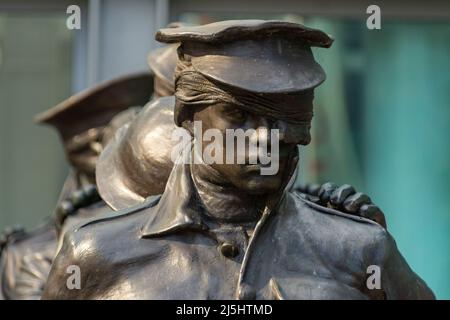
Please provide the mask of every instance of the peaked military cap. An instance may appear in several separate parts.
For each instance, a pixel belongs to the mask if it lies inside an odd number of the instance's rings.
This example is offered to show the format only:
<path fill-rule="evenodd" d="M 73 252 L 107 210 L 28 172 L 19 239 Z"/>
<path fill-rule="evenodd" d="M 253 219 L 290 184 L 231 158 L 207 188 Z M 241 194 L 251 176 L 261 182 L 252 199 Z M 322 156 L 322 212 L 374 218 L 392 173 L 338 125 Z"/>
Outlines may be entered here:
<path fill-rule="evenodd" d="M 178 58 L 177 53 L 177 49 L 180 44 L 171 44 L 151 51 L 147 58 L 148 64 L 151 70 L 155 76 L 155 83 L 160 81 L 159 85 L 165 88 L 165 92 L 173 94 L 174 90 L 174 78 L 175 70 Z"/>
<path fill-rule="evenodd" d="M 311 50 L 312 46 L 329 48 L 334 40 L 323 31 L 306 27 L 300 24 L 280 21 L 248 20 L 230 20 L 199 26 L 191 26 L 160 29 L 156 35 L 156 40 L 167 43 L 181 42 L 179 54 L 189 55 L 194 69 L 205 76 L 216 81 L 238 88 L 258 93 L 282 93 L 299 92 L 314 88 L 325 80 L 325 73 L 319 64 L 315 61 Z"/>
<path fill-rule="evenodd" d="M 92 128 L 105 126 L 115 115 L 131 106 L 142 106 L 150 100 L 153 84 L 153 77 L 151 73 L 145 72 L 124 76 L 101 84 L 74 95 L 52 108 L 40 114 L 35 117 L 35 122 L 52 125 L 58 130 L 64 141 L 73 137 Z"/>

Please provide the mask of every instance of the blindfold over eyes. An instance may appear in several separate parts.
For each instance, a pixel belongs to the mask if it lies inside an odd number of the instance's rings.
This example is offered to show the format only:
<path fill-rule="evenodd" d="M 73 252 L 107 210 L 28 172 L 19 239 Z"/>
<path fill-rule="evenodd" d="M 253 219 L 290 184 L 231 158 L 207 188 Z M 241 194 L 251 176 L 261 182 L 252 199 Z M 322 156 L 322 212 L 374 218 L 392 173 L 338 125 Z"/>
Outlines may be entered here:
<path fill-rule="evenodd" d="M 229 86 L 209 79 L 205 76 L 195 70 L 188 62 L 180 60 L 177 67 L 176 78 L 176 90 L 175 95 L 179 105 L 183 108 L 190 106 L 201 105 L 210 105 L 220 103 L 227 103 L 232 104 L 248 112 L 286 121 L 292 123 L 297 123 L 302 124 L 311 122 L 313 116 L 312 105 L 312 101 L 314 96 L 312 90 L 304 92 L 292 93 L 277 93 L 263 94 L 247 91 Z M 175 119 L 178 124 L 182 123 L 184 119 Z M 176 112 L 176 114 L 186 114 L 182 112 Z"/>

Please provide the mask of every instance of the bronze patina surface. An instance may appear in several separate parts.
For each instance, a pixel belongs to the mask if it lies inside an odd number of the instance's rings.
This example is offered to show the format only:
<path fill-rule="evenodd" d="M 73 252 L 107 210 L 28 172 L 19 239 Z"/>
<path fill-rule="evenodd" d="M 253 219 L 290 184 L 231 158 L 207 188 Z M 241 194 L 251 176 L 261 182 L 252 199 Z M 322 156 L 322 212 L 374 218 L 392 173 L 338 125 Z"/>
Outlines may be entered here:
<path fill-rule="evenodd" d="M 280 130 L 279 169 L 274 175 L 261 175 L 262 164 L 206 164 L 189 144 L 172 169 L 162 196 L 147 197 L 143 204 L 117 212 L 111 212 L 81 224 L 65 233 L 63 245 L 55 260 L 43 295 L 44 299 L 432 299 L 435 295 L 410 268 L 398 250 L 393 239 L 384 226 L 366 218 L 345 213 L 327 206 L 345 198 L 344 205 L 349 211 L 360 212 L 363 206 L 374 208 L 369 198 L 356 193 L 348 186 L 325 185 L 317 190 L 315 203 L 306 194 L 291 189 L 299 158 L 297 145 L 307 145 L 310 140 L 309 132 L 313 107 L 314 88 L 325 80 L 325 73 L 313 58 L 310 46 L 329 47 L 333 40 L 323 32 L 292 23 L 276 21 L 245 20 L 241 21 L 226 21 L 203 26 L 159 30 L 157 40 L 170 43 L 181 42 L 175 80 L 175 98 L 162 98 L 154 105 L 174 111 L 175 123 L 194 135 L 194 121 L 202 121 L 202 133 L 209 129 L 217 129 L 223 133 L 228 129 L 258 129 L 258 139 L 266 139 L 263 128 Z M 80 267 L 81 287 L 78 291 L 67 288 L 67 268 L 70 264 Z M 378 266 L 382 272 L 380 289 L 371 289 L 366 285 L 369 266 Z M 131 153 L 126 151 L 125 160 L 135 161 Z M 127 179 L 134 170 L 124 174 Z"/>

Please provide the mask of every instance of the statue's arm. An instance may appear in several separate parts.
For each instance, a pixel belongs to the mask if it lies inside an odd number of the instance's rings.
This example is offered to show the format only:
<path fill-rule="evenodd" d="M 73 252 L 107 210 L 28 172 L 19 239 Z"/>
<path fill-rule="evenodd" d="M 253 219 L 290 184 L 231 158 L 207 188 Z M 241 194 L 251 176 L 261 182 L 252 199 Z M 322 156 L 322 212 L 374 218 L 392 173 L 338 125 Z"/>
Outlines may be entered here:
<path fill-rule="evenodd" d="M 17 259 L 14 258 L 12 243 L 16 237 L 20 237 L 24 234 L 24 230 L 21 226 L 12 227 L 14 228 L 9 227 L 0 233 L 0 300 L 5 300 L 18 299 L 13 293 L 15 288 L 14 287 L 15 279 L 19 270 L 19 266 L 17 264 Z"/>
<path fill-rule="evenodd" d="M 297 186 L 295 189 L 306 194 L 309 200 L 327 207 L 330 207 L 339 211 L 373 220 L 385 228 L 387 228 L 386 220 L 384 214 L 372 201 L 366 194 L 356 191 L 355 188 L 348 184 L 340 185 L 330 182 L 328 182 L 321 185 L 317 184 L 309 184 Z"/>
<path fill-rule="evenodd" d="M 6 300 L 6 298 L 4 294 L 4 275 L 6 266 L 5 265 L 5 258 L 0 248 L 0 300 Z"/>
<path fill-rule="evenodd" d="M 395 242 L 391 235 L 387 232 L 383 242 L 380 250 L 384 251 L 381 272 L 381 282 L 382 288 L 385 294 L 385 298 L 391 300 L 434 300 L 435 296 L 431 290 L 427 285 L 410 267 L 399 251 Z"/>
<path fill-rule="evenodd" d="M 385 229 L 379 232 L 381 233 L 378 250 L 382 258 L 381 269 L 382 288 L 387 299 L 435 299 L 433 292 L 419 276 L 411 269 L 406 261 L 399 251 L 394 239 L 387 230 L 386 220 L 384 214 L 378 206 L 374 205 L 368 196 L 355 190 L 351 185 L 343 185 L 339 186 L 329 182 L 311 189 L 309 193 L 315 195 L 318 202 L 324 205 L 352 214 L 367 218 L 376 222 Z"/>

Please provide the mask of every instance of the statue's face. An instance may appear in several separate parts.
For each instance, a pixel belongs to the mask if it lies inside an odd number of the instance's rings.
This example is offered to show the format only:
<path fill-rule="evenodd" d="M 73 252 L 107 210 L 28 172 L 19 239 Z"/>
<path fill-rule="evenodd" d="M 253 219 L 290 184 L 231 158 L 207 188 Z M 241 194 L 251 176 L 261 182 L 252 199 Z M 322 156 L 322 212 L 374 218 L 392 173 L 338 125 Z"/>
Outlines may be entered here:
<path fill-rule="evenodd" d="M 73 168 L 82 173 L 86 174 L 87 176 L 94 177 L 96 164 L 99 156 L 102 150 L 101 135 L 102 130 L 98 129 L 91 129 L 84 133 L 73 137 L 68 141 L 65 142 L 68 159 Z"/>
<path fill-rule="evenodd" d="M 238 188 L 250 194 L 263 194 L 276 191 L 282 186 L 284 174 L 287 168 L 291 168 L 292 152 L 295 152 L 298 144 L 307 145 L 310 141 L 310 124 L 296 124 L 275 119 L 271 119 L 262 115 L 252 114 L 230 104 L 217 104 L 201 108 L 194 113 L 193 121 L 201 121 L 202 127 L 202 137 L 208 129 L 217 129 L 221 132 L 223 149 L 224 160 L 222 164 L 218 163 L 214 163 L 210 164 L 222 177 L 226 181 Z M 254 137 L 260 141 L 267 138 L 268 151 L 271 151 L 270 157 L 274 160 L 273 154 L 276 150 L 273 139 L 270 134 L 271 129 L 279 129 L 278 150 L 279 157 L 278 164 L 278 169 L 275 174 L 265 175 L 261 174 L 261 168 L 271 166 L 259 163 L 255 164 L 250 164 L 248 155 L 249 144 L 247 139 L 245 143 L 245 163 L 241 164 L 237 163 L 237 153 L 243 151 L 243 149 L 237 150 L 237 144 L 235 139 L 235 159 L 234 163 L 226 163 L 225 156 L 227 150 L 226 129 L 240 129 L 244 130 L 253 129 L 257 131 Z M 202 140 L 203 151 L 212 142 L 203 140 Z M 312 95 L 307 101 L 300 102 L 312 104 Z"/>
<path fill-rule="evenodd" d="M 100 153 L 96 150 L 94 150 L 89 144 L 86 149 L 81 152 L 71 152 L 69 155 L 69 160 L 71 164 L 76 170 L 85 174 L 89 176 L 95 176 L 95 169 L 98 158 Z"/>

